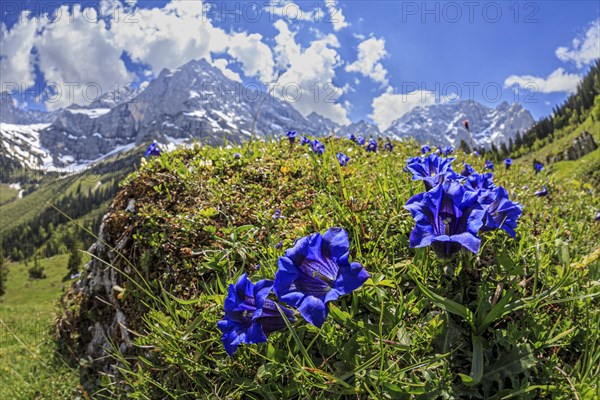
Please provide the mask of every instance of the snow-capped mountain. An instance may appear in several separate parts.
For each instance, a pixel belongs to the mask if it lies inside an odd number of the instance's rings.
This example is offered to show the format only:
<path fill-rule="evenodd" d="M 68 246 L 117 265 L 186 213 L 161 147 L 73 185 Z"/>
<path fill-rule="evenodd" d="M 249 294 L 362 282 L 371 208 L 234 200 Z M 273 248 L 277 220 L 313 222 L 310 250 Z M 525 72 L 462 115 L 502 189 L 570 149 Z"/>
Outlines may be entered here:
<path fill-rule="evenodd" d="M 4 123 L 11 124 L 27 125 L 34 124 L 43 124 L 52 122 L 58 113 L 57 111 L 53 112 L 47 112 L 36 110 L 30 110 L 26 111 L 19 108 L 18 109 L 17 102 L 12 95 L 6 92 L 2 92 L 0 95 L 0 121 Z"/>
<path fill-rule="evenodd" d="M 381 136 L 381 133 L 377 126 L 361 119 L 359 122 L 352 123 L 349 125 L 339 128 L 338 135 L 346 137 L 350 136 L 352 134 L 356 136 L 362 136 L 366 138 L 371 137 L 377 137 Z"/>
<path fill-rule="evenodd" d="M 178 144 L 187 141 L 197 140 L 210 145 L 223 145 L 224 141 L 238 143 L 253 137 L 279 136 L 291 129 L 302 135 L 323 136 L 334 135 L 346 137 L 352 134 L 366 138 L 382 136 L 400 139 L 413 136 L 423 143 L 459 145 L 461 137 L 467 140 L 462 123 L 463 119 L 469 119 L 472 129 L 473 138 L 478 146 L 486 146 L 507 140 L 519 130 L 523 132 L 533 124 L 532 116 L 520 106 L 503 103 L 493 110 L 475 102 L 467 102 L 419 107 L 398 119 L 382 134 L 376 125 L 361 120 L 344 127 L 314 112 L 304 117 L 289 103 L 267 94 L 250 89 L 228 78 L 219 70 L 204 60 L 190 62 L 175 70 L 163 70 L 158 77 L 139 90 L 125 88 L 115 93 L 108 93 L 88 105 L 73 105 L 53 113 L 32 112 L 19 109 L 10 95 L 4 94 L 0 112 L 0 156 L 6 156 L 34 168 L 52 166 L 58 168 L 82 166 L 123 150 L 156 140 L 162 143 Z"/>
<path fill-rule="evenodd" d="M 393 122 L 391 126 L 384 132 L 385 136 L 401 139 L 413 137 L 420 142 L 435 145 L 448 145 L 459 146 L 461 139 L 469 142 L 463 123 L 466 118 L 469 122 L 472 137 L 475 146 L 489 147 L 493 143 L 497 146 L 504 142 L 508 142 L 510 138 L 514 138 L 517 132 L 525 133 L 534 123 L 533 116 L 518 103 L 510 105 L 505 101 L 495 108 L 489 108 L 479 103 L 472 101 L 461 101 L 450 104 L 439 104 L 417 107 Z"/>

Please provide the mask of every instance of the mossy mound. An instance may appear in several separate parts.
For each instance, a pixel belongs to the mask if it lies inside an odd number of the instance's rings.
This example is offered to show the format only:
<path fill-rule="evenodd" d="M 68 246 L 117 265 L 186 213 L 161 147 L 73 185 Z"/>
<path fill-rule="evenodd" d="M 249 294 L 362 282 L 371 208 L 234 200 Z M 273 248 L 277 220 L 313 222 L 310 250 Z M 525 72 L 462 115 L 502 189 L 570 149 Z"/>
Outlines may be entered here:
<path fill-rule="evenodd" d="M 600 275 L 596 249 L 600 226 L 592 220 L 600 204 L 596 191 L 578 182 L 559 187 L 546 172 L 534 176 L 530 166 L 516 162 L 510 170 L 495 173 L 495 182 L 508 190 L 512 199 L 525 205 L 515 241 L 500 230 L 484 234 L 481 254 L 460 253 L 456 259 L 442 263 L 429 249 L 410 249 L 407 241 L 414 224 L 404 205 L 411 196 L 423 191 L 421 182 L 414 182 L 403 170 L 407 158 L 420 153 L 415 143 L 395 143 L 394 150 L 371 153 L 347 139 L 325 138 L 326 152 L 320 157 L 301 144 L 250 142 L 238 148 L 220 149 L 199 146 L 154 157 L 126 179 L 105 220 L 98 241 L 90 250 L 94 258 L 63 300 L 64 312 L 58 322 L 60 342 L 84 365 L 84 383 L 100 397 L 167 398 L 433 398 L 483 397 L 522 390 L 522 398 L 572 397 L 572 389 L 559 370 L 567 371 L 580 394 L 596 389 L 585 358 L 600 352 L 598 329 L 600 306 L 596 297 L 577 297 L 589 294 Z M 300 237 L 335 226 L 343 227 L 349 233 L 351 258 L 362 263 L 372 276 L 362 288 L 331 305 L 329 318 L 321 329 L 300 323 L 291 331 L 274 333 L 266 344 L 241 346 L 232 359 L 224 352 L 216 322 L 223 317 L 223 298 L 229 284 L 246 271 L 253 280 L 274 277 L 278 258 Z M 533 295 L 556 284 L 568 269 L 570 278 L 555 297 L 572 299 L 558 304 L 533 304 L 496 322 L 481 334 L 485 343 L 484 372 L 481 383 L 473 387 L 463 384 L 457 373 L 469 374 L 471 363 L 471 334 L 467 322 L 438 308 L 418 289 L 408 272 L 416 273 L 432 290 L 475 311 L 480 298 L 489 303 L 500 286 L 500 296 L 511 293 L 518 298 Z M 481 172 L 485 159 L 459 154 L 455 170 L 464 159 Z M 352 158 L 347 166 L 341 168 L 334 155 L 340 150 Z M 544 199 L 532 195 L 544 183 L 551 193 Z M 277 209 L 284 218 L 272 218 Z"/>

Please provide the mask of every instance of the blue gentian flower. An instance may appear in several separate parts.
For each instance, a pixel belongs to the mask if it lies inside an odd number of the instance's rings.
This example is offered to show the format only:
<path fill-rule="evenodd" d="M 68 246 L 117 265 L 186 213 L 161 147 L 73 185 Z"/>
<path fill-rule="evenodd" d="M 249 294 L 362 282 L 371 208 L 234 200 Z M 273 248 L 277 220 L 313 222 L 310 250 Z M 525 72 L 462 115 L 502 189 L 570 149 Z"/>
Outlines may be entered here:
<path fill-rule="evenodd" d="M 302 136 L 300 142 L 301 146 L 302 145 L 310 144 L 311 142 L 312 141 L 305 136 Z"/>
<path fill-rule="evenodd" d="M 274 247 L 277 249 L 281 249 L 283 246 L 283 242 L 281 241 L 277 243 Z"/>
<path fill-rule="evenodd" d="M 392 143 L 388 140 L 384 145 L 384 150 L 391 152 L 392 152 L 394 147 Z"/>
<path fill-rule="evenodd" d="M 481 241 L 477 234 L 483 224 L 484 211 L 478 200 L 478 192 L 469 191 L 457 181 L 447 180 L 427 192 L 418 194 L 409 199 L 405 206 L 415 220 L 416 224 L 410 235 L 410 247 L 416 248 L 430 246 L 440 258 L 451 258 L 463 247 L 474 253 L 479 251 Z"/>
<path fill-rule="evenodd" d="M 415 180 L 423 180 L 427 191 L 429 190 L 434 186 L 446 179 L 458 179 L 461 177 L 452 168 L 451 163 L 456 158 L 444 158 L 432 153 L 424 157 L 412 158 L 407 161 L 406 169 L 413 174 L 412 179 Z"/>
<path fill-rule="evenodd" d="M 228 354 L 232 356 L 240 344 L 251 344 L 265 342 L 268 334 L 284 328 L 286 324 L 278 310 L 275 302 L 267 298 L 273 287 L 273 280 L 261 280 L 255 285 L 243 274 L 235 285 L 231 284 L 224 303 L 225 315 L 223 320 L 218 321 L 218 327 L 222 332 L 222 342 Z M 280 305 L 286 316 L 291 322 L 295 321 L 293 311 Z"/>
<path fill-rule="evenodd" d="M 447 156 L 453 153 L 454 151 L 452 146 L 449 145 L 445 147 L 443 151 L 444 156 Z"/>
<path fill-rule="evenodd" d="M 285 255 L 279 258 L 278 265 L 278 271 L 275 278 L 274 291 L 278 299 L 291 306 L 296 307 L 301 315 L 310 323 L 320 328 L 328 315 L 328 302 L 336 300 L 341 296 L 352 292 L 361 286 L 370 276 L 361 264 L 357 262 L 349 263 L 349 241 L 347 232 L 343 228 L 335 227 L 330 229 L 323 234 L 317 233 L 302 238 L 296 241 L 293 248 L 286 250 Z"/>
<path fill-rule="evenodd" d="M 296 131 L 290 131 L 285 135 L 288 137 L 290 144 L 293 144 L 295 142 L 297 134 Z"/>
<path fill-rule="evenodd" d="M 491 190 L 497 187 L 493 182 L 493 173 L 486 173 L 482 174 L 474 173 L 467 177 L 465 184 L 465 189 L 473 191 L 477 191 L 481 189 L 487 190 Z"/>
<path fill-rule="evenodd" d="M 281 214 L 280 208 L 279 210 L 277 207 L 272 217 L 273 220 L 282 219 L 284 218 Z"/>
<path fill-rule="evenodd" d="M 596 215 L 595 220 L 596 221 L 600 221 L 600 213 L 599 211 Z"/>
<path fill-rule="evenodd" d="M 233 158 L 235 159 L 239 159 L 241 158 L 241 154 L 237 152 L 233 154 Z"/>
<path fill-rule="evenodd" d="M 429 145 L 423 145 L 421 148 L 421 153 L 424 154 L 425 154 L 431 151 L 431 149 Z"/>
<path fill-rule="evenodd" d="M 542 186 L 542 189 L 538 191 L 537 191 L 533 194 L 538 197 L 543 197 L 548 195 L 548 191 L 546 187 L 547 186 Z"/>
<path fill-rule="evenodd" d="M 356 142 L 357 139 L 355 135 L 353 133 L 349 135 L 349 139 L 354 142 Z"/>
<path fill-rule="evenodd" d="M 522 205 L 509 200 L 507 191 L 502 187 L 498 187 L 492 190 L 482 191 L 479 200 L 485 211 L 483 222 L 482 231 L 489 231 L 495 229 L 503 229 L 514 239 L 516 235 L 515 230 L 517 226 L 517 221 L 522 213 Z"/>
<path fill-rule="evenodd" d="M 356 143 L 361 146 L 363 146 L 365 144 L 365 140 L 362 136 L 358 136 L 356 140 Z"/>
<path fill-rule="evenodd" d="M 366 151 L 369 152 L 377 152 L 378 146 L 378 144 L 376 140 L 372 138 L 369 141 L 369 143 L 366 148 Z"/>
<path fill-rule="evenodd" d="M 346 166 L 350 159 L 351 158 L 341 152 L 338 152 L 336 155 L 338 161 L 341 167 L 342 166 Z"/>
<path fill-rule="evenodd" d="M 534 165 L 535 172 L 536 174 L 544 170 L 544 167 L 542 163 L 536 162 Z"/>
<path fill-rule="evenodd" d="M 461 173 L 462 176 L 467 177 L 474 174 L 477 174 L 476 170 L 469 164 L 464 162 L 463 161 L 464 168 L 463 166 L 463 170 Z"/>
<path fill-rule="evenodd" d="M 479 157 L 480 155 L 480 153 L 476 150 L 474 151 L 473 152 L 474 156 Z"/>
<path fill-rule="evenodd" d="M 504 161 L 506 169 L 508 170 L 512 164 L 513 162 L 514 161 L 510 158 L 506 158 Z"/>
<path fill-rule="evenodd" d="M 438 147 L 435 152 L 437 154 L 441 156 L 443 154 L 443 150 L 441 146 L 438 146 Z"/>
<path fill-rule="evenodd" d="M 316 139 L 314 139 L 311 143 L 313 152 L 319 155 L 321 155 L 324 153 L 325 149 L 325 147 L 323 143 Z"/>
<path fill-rule="evenodd" d="M 485 169 L 490 169 L 488 170 L 494 171 L 494 165 L 490 160 L 486 160 L 485 165 Z"/>
<path fill-rule="evenodd" d="M 144 156 L 159 156 L 161 153 L 160 149 L 158 148 L 158 144 L 155 142 L 153 142 L 153 143 L 149 145 L 145 153 L 144 152 Z"/>

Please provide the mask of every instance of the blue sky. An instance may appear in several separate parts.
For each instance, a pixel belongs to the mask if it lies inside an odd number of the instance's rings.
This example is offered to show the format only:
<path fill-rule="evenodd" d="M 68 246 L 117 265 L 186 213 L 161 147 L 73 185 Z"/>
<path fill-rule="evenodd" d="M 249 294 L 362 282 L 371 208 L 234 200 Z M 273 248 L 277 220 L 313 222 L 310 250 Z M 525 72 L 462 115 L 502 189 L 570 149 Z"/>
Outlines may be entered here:
<path fill-rule="evenodd" d="M 174 69 L 192 59 L 204 58 L 242 84 L 258 83 L 275 86 L 275 94 L 284 99 L 283 87 L 299 91 L 294 104 L 304 116 L 314 111 L 341 123 L 366 119 L 376 122 L 382 129 L 415 106 L 473 99 L 495 108 L 502 101 L 519 102 L 537 118 L 546 115 L 572 92 L 592 61 L 600 56 L 600 3 L 595 1 L 568 1 L 432 2 L 310 0 L 301 2 L 233 1 L 224 2 L 176 1 L 86 1 L 62 2 L 2 1 L 2 25 L 0 29 L 0 59 L 3 89 L 15 90 L 22 106 L 53 109 L 67 106 L 72 102 L 82 103 L 129 81 L 143 86 L 164 68 Z M 60 89 L 61 95 L 38 97 L 48 86 Z"/>

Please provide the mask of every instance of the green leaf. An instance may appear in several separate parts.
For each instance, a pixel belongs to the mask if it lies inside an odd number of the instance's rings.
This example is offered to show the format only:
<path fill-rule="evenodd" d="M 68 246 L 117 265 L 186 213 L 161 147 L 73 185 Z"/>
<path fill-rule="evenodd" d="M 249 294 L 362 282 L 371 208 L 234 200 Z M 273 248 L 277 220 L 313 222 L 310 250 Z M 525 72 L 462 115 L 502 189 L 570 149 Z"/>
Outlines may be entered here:
<path fill-rule="evenodd" d="M 478 336 L 473 336 L 472 341 L 473 346 L 472 363 L 471 374 L 468 376 L 464 374 L 459 374 L 463 383 L 467 386 L 474 386 L 480 383 L 483 376 L 483 371 L 484 367 L 483 362 L 483 341 L 482 337 Z"/>
<path fill-rule="evenodd" d="M 460 316 L 466 320 L 471 326 L 474 330 L 474 318 L 473 314 L 469 309 L 462 305 L 452 300 L 446 298 L 437 294 L 430 290 L 421 283 L 413 274 L 409 273 L 409 275 L 417 285 L 422 292 L 431 300 L 437 305 L 442 308 L 446 311 L 454 314 Z"/>

